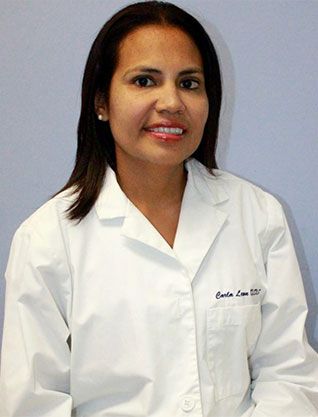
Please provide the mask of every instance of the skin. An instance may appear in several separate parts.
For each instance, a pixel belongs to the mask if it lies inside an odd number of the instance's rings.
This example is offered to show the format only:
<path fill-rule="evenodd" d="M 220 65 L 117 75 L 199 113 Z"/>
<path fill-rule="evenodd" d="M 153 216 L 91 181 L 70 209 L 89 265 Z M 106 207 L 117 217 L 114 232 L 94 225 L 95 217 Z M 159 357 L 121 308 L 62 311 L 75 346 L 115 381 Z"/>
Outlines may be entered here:
<path fill-rule="evenodd" d="M 111 82 L 109 100 L 107 104 L 96 96 L 96 112 L 109 122 L 115 142 L 117 169 L 117 178 L 122 189 L 130 199 L 160 231 L 172 246 L 177 225 L 183 193 L 186 182 L 186 173 L 184 169 L 184 161 L 196 150 L 200 143 L 209 111 L 208 100 L 205 88 L 202 59 L 199 50 L 189 36 L 178 28 L 166 26 L 149 25 L 140 28 L 131 33 L 122 41 L 119 51 L 119 61 Z M 167 140 L 146 130 L 155 123 L 170 123 L 184 126 L 185 130 L 179 140 Z M 181 73 L 188 70 L 192 71 L 186 75 Z"/>

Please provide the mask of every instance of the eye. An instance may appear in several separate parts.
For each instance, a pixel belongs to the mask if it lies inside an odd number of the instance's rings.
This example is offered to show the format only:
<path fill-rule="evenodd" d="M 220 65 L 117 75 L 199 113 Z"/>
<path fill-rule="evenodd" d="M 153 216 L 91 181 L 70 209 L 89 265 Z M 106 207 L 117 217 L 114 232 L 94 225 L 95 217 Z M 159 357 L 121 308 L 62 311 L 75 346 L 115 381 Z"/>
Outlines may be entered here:
<path fill-rule="evenodd" d="M 191 90 L 196 89 L 199 87 L 199 81 L 191 79 L 186 79 L 181 82 L 181 85 L 183 88 Z"/>
<path fill-rule="evenodd" d="M 148 87 L 154 85 L 154 81 L 149 78 L 149 77 L 144 76 L 140 76 L 134 79 L 134 84 L 135 84 L 139 87 Z"/>

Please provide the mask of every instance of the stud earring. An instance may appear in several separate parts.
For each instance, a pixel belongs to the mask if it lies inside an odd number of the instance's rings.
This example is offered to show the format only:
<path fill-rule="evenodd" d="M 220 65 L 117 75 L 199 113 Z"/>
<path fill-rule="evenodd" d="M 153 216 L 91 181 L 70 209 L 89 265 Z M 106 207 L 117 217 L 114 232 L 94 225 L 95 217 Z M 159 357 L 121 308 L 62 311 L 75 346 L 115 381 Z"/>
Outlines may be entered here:
<path fill-rule="evenodd" d="M 103 116 L 100 114 L 98 114 L 98 120 L 103 121 Z"/>

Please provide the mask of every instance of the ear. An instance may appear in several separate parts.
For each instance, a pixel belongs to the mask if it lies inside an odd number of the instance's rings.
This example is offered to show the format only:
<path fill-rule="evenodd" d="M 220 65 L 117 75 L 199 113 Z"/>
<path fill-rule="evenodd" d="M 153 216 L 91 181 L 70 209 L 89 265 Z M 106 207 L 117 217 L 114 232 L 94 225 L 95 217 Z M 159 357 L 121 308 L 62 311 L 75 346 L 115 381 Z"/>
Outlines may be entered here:
<path fill-rule="evenodd" d="M 108 119 L 108 111 L 106 103 L 104 94 L 100 92 L 97 92 L 95 96 L 94 104 L 95 106 L 95 112 L 99 120 L 103 121 L 107 121 Z"/>

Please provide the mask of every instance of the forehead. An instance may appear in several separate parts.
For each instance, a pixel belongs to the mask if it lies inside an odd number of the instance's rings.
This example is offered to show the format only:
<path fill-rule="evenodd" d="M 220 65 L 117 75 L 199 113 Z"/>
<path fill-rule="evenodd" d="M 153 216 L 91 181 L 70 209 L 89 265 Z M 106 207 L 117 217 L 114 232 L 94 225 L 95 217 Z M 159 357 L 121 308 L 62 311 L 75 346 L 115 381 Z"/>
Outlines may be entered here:
<path fill-rule="evenodd" d="M 182 65 L 193 65 L 202 66 L 202 60 L 201 55 L 197 47 L 191 37 L 181 29 L 169 26 L 147 25 L 137 29 L 127 35 L 120 44 L 119 51 L 119 57 L 118 68 L 140 64 L 144 64 L 158 62 L 158 63 L 167 62 L 178 62 Z"/>

